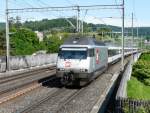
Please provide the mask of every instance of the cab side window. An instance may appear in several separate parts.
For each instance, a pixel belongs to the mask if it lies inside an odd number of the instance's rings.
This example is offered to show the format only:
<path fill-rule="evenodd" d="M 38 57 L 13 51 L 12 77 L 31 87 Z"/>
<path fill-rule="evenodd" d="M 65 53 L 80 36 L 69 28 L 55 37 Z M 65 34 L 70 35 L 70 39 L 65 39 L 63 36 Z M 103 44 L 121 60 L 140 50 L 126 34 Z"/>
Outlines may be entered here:
<path fill-rule="evenodd" d="M 89 52 L 89 57 L 93 57 L 94 55 L 94 49 L 89 49 L 88 52 L 89 50 L 88 54 Z"/>
<path fill-rule="evenodd" d="M 61 55 L 61 49 L 60 47 L 58 54 L 59 58 Z"/>

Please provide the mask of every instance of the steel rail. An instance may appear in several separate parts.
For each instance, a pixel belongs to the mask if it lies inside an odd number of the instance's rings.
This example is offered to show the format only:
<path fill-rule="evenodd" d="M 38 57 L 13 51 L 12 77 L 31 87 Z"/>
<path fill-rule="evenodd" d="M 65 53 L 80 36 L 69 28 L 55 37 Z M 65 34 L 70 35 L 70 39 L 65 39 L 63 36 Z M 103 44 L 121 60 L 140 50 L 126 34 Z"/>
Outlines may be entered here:
<path fill-rule="evenodd" d="M 14 92 L 13 93 L 8 95 L 1 98 L 0 99 L 0 104 L 2 104 L 13 99 L 25 94 L 40 87 L 45 83 L 55 78 L 53 77 L 40 83 L 38 83 L 34 84 L 34 83 L 35 82 L 29 84 L 30 85 L 31 84 L 31 86 L 30 86 L 26 88 L 24 88 L 18 91 Z M 24 84 L 24 85 L 21 86 L 24 87 L 25 85 L 29 85 L 28 84 Z"/>
<path fill-rule="evenodd" d="M 20 88 L 26 85 L 30 84 L 34 82 L 38 82 L 39 80 L 44 78 L 50 76 L 54 75 L 56 73 L 55 70 L 52 70 L 50 73 L 51 75 L 44 76 L 41 78 L 38 77 L 38 78 L 34 80 L 28 81 L 20 85 L 15 86 L 11 88 L 7 87 L 9 88 L 2 89 L 0 92 L 0 96 L 1 95 L 5 93 L 9 92 L 18 88 Z M 28 77 L 30 76 L 26 77 L 24 78 L 30 78 Z M 35 76 L 34 74 L 33 76 Z M 42 73 L 43 73 L 43 72 L 42 71 Z M 39 75 L 38 74 L 38 76 L 39 76 Z"/>

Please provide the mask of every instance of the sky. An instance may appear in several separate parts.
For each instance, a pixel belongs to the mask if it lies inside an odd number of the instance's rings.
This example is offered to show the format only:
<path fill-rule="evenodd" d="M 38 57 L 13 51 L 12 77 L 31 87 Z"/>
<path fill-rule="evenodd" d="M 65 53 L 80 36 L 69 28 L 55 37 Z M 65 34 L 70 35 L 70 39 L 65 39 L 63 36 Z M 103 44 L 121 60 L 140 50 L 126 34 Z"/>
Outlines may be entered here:
<path fill-rule="evenodd" d="M 122 2 L 122 0 L 8 0 L 9 9 L 14 8 L 26 8 L 47 7 L 64 6 L 87 5 L 100 5 L 121 4 Z M 126 27 L 130 27 L 131 25 L 131 17 L 132 11 L 134 14 L 134 26 L 137 27 L 150 27 L 150 16 L 148 12 L 150 11 L 150 0 L 125 0 L 125 25 Z M 96 9 L 98 10 L 93 10 L 81 11 L 80 14 L 80 18 L 89 23 L 102 24 L 113 25 L 117 26 L 121 26 L 122 25 L 121 22 L 121 10 L 117 9 Z M 69 10 L 67 11 L 62 11 L 56 12 L 52 11 L 46 12 L 34 12 L 30 13 L 24 12 L 9 14 L 9 17 L 21 16 L 21 21 L 33 20 L 31 21 L 40 20 L 46 18 L 50 19 L 62 17 L 71 17 L 76 16 L 76 11 Z M 0 22 L 4 22 L 5 20 L 5 1 L 7 0 L 0 0 Z"/>

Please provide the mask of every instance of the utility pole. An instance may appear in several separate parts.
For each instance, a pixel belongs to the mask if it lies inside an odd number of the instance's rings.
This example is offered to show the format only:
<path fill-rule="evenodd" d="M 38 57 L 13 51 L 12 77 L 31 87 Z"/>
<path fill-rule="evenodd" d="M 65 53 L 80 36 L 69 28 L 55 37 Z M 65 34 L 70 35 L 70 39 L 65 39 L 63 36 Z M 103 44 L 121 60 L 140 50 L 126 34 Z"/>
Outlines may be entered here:
<path fill-rule="evenodd" d="M 143 49 L 142 44 L 142 36 L 140 36 L 141 40 L 141 51 Z"/>
<path fill-rule="evenodd" d="M 79 6 L 77 6 L 78 16 L 78 32 L 80 32 L 81 25 L 80 20 L 80 10 Z"/>
<path fill-rule="evenodd" d="M 82 18 L 82 30 L 81 28 L 82 32 L 82 35 L 84 31 L 83 28 L 84 30 L 84 24 L 83 26 L 84 22 Z"/>
<path fill-rule="evenodd" d="M 78 5 L 77 7 L 77 23 L 76 27 L 77 27 L 76 31 L 79 32 L 80 32 L 80 19 L 79 21 L 80 15 L 80 10 Z"/>
<path fill-rule="evenodd" d="M 122 2 L 122 51 L 121 64 L 121 69 L 123 72 L 124 68 L 124 0 Z"/>
<path fill-rule="evenodd" d="M 137 45 L 140 50 L 139 44 L 140 42 L 139 39 L 139 35 L 138 37 L 139 33 L 139 30 L 137 25 L 137 35 L 138 45 Z"/>
<path fill-rule="evenodd" d="M 134 32 L 133 23 L 134 25 L 133 20 L 133 12 L 132 15 L 132 60 L 134 60 L 134 55 L 133 57 L 134 53 L 133 55 L 134 48 L 133 50 L 134 46 Z"/>
<path fill-rule="evenodd" d="M 102 42 L 104 38 L 104 32 L 102 30 Z"/>
<path fill-rule="evenodd" d="M 87 11 L 86 9 L 84 17 L 82 19 L 82 23 L 81 26 L 82 24 L 81 28 L 82 26 L 81 30 L 83 35 L 84 31 L 84 19 L 87 14 L 88 9 Z"/>
<path fill-rule="evenodd" d="M 6 17 L 6 71 L 9 71 L 10 69 L 10 57 L 9 59 L 10 55 L 9 48 L 10 50 L 9 45 L 9 25 L 8 14 L 9 16 L 8 7 L 8 0 L 6 0 L 6 9 L 5 13 Z"/>
<path fill-rule="evenodd" d="M 76 23 L 76 32 L 78 32 L 78 13 L 77 11 Z"/>

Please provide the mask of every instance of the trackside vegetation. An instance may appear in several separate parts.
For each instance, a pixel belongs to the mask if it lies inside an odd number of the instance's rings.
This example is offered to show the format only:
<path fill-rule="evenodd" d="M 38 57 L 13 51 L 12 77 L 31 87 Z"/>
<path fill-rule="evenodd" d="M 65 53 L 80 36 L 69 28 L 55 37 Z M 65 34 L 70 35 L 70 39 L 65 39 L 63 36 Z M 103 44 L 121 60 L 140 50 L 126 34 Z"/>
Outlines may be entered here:
<path fill-rule="evenodd" d="M 131 79 L 132 80 L 128 81 L 127 90 L 127 94 L 129 98 L 135 99 L 150 100 L 150 52 L 146 53 L 143 53 L 139 59 L 133 66 L 132 74 Z"/>

